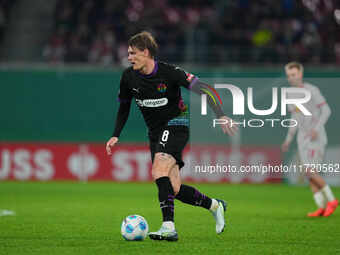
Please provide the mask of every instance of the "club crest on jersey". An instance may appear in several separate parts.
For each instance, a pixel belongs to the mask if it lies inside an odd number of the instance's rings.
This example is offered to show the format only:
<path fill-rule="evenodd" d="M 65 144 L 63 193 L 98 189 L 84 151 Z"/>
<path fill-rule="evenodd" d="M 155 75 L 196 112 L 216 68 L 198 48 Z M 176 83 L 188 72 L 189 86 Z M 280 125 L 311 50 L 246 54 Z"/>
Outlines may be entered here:
<path fill-rule="evenodd" d="M 167 85 L 163 83 L 159 83 L 161 84 L 158 84 L 157 88 L 158 92 L 162 93 L 166 92 L 167 88 Z"/>

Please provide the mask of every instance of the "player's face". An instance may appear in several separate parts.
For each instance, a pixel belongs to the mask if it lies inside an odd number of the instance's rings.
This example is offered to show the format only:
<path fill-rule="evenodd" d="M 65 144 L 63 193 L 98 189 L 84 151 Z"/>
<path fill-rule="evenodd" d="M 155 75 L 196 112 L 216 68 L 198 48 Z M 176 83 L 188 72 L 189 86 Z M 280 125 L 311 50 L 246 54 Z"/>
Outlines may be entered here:
<path fill-rule="evenodd" d="M 129 46 L 128 49 L 128 60 L 131 64 L 134 70 L 139 70 L 143 69 L 146 63 L 147 57 L 148 59 L 148 54 L 147 50 L 142 50 L 144 51 L 139 50 L 138 48 Z"/>
<path fill-rule="evenodd" d="M 287 79 L 291 86 L 295 86 L 296 87 L 301 86 L 303 77 L 303 75 L 302 71 L 296 68 L 289 68 L 291 69 L 286 68 L 285 72 L 286 72 Z"/>

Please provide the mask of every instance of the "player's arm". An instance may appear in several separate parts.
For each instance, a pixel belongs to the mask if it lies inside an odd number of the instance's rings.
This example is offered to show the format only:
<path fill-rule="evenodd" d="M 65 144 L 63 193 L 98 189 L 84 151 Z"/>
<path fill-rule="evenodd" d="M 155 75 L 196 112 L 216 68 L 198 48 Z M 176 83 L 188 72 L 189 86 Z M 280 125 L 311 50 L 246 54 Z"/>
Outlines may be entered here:
<path fill-rule="evenodd" d="M 118 100 L 120 103 L 116 119 L 114 130 L 112 136 L 106 144 L 106 150 L 108 155 L 111 155 L 111 149 L 117 142 L 122 130 L 124 127 L 128 118 L 130 112 L 132 95 L 130 89 L 129 91 L 127 80 L 127 76 L 126 72 L 124 72 L 121 79 L 120 83 L 120 87 L 118 95 Z"/>
<path fill-rule="evenodd" d="M 288 131 L 284 142 L 281 147 L 282 151 L 284 152 L 288 151 L 290 145 L 293 140 L 298 128 L 296 124 L 296 126 L 293 126 L 293 121 L 291 121 L 290 126 L 288 129 Z M 291 115 L 291 119 L 296 119 L 297 116 L 296 113 L 292 113 Z"/>
<path fill-rule="evenodd" d="M 189 88 L 191 91 L 199 95 L 206 94 L 207 96 L 207 102 L 210 108 L 212 109 L 215 114 L 217 118 L 225 120 L 226 124 L 221 126 L 224 133 L 228 133 L 229 135 L 233 135 L 237 132 L 238 128 L 236 125 L 230 125 L 232 122 L 231 118 L 227 117 L 225 113 L 223 111 L 220 105 L 215 103 L 213 97 L 209 95 L 209 91 L 213 91 L 214 89 L 208 84 L 196 78 L 191 84 Z M 211 92 L 210 95 L 212 95 Z"/>
<path fill-rule="evenodd" d="M 106 145 L 107 154 L 110 155 L 112 154 L 111 149 L 118 141 L 120 134 L 128 118 L 131 106 L 131 100 L 128 101 L 122 102 L 121 101 L 119 107 L 116 119 L 115 126 L 112 136 L 109 140 Z"/>
<path fill-rule="evenodd" d="M 131 104 L 131 100 L 127 101 L 124 101 L 120 102 L 120 103 L 116 119 L 115 126 L 112 136 L 109 140 L 106 145 L 107 154 L 110 155 L 111 155 L 111 147 L 112 147 L 117 143 L 122 130 L 124 127 L 128 118 L 130 112 Z"/>
<path fill-rule="evenodd" d="M 326 102 L 323 103 L 318 105 L 318 107 L 320 107 L 321 114 L 320 115 L 319 120 L 316 125 L 315 128 L 318 132 L 319 128 L 325 125 L 329 118 L 331 113 L 331 110 L 329 106 Z"/>
<path fill-rule="evenodd" d="M 314 88 L 316 89 L 312 90 L 312 97 L 315 101 L 316 105 L 320 108 L 320 115 L 318 121 L 315 126 L 310 132 L 309 135 L 311 139 L 311 140 L 315 140 L 317 138 L 320 128 L 325 125 L 328 120 L 329 116 L 330 116 L 331 112 L 330 108 L 325 99 L 318 88 Z"/>
<path fill-rule="evenodd" d="M 208 95 L 209 91 L 215 90 L 208 84 L 203 82 L 197 78 L 190 84 L 190 85 L 189 89 L 193 92 L 199 95 L 206 94 L 207 94 L 207 102 L 209 106 L 213 111 L 218 119 L 222 117 L 225 116 L 225 115 L 220 105 L 219 104 L 215 104 L 211 96 Z"/>
<path fill-rule="evenodd" d="M 213 91 L 214 89 L 208 84 L 198 79 L 199 78 L 193 75 L 194 74 L 187 73 L 183 70 L 180 68 L 176 67 L 174 76 L 176 77 L 180 85 L 199 95 L 203 94 L 207 94 L 207 102 L 209 106 L 214 112 L 219 119 L 223 119 L 225 124 L 221 126 L 224 133 L 228 133 L 229 135 L 233 135 L 237 132 L 238 128 L 236 125 L 232 125 L 232 120 L 228 117 L 225 114 L 219 104 L 217 104 L 213 101 L 214 99 L 209 95 L 209 91 Z"/>

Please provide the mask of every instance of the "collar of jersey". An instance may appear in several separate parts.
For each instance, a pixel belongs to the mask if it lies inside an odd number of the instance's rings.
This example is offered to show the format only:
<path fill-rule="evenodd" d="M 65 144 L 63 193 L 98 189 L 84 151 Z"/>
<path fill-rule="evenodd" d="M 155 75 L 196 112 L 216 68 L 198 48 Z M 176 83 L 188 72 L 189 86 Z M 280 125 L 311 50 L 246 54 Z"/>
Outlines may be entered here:
<path fill-rule="evenodd" d="M 146 75 L 141 73 L 137 70 L 136 72 L 143 77 L 148 78 L 153 76 L 157 73 L 158 69 L 158 63 L 159 62 L 155 61 L 155 65 L 153 71 L 151 73 Z"/>

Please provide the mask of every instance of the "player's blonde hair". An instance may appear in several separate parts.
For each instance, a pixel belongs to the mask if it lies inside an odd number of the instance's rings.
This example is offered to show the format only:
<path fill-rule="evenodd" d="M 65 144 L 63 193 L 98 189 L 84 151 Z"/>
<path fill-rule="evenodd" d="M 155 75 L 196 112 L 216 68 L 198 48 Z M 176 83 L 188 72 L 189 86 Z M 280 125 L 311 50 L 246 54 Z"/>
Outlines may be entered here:
<path fill-rule="evenodd" d="M 290 62 L 285 65 L 285 70 L 287 70 L 295 68 L 302 72 L 302 73 L 304 72 L 304 68 L 302 64 L 298 62 L 293 61 L 295 62 Z"/>
<path fill-rule="evenodd" d="M 131 37 L 128 42 L 128 45 L 132 47 L 136 47 L 138 49 L 142 51 L 147 48 L 149 52 L 151 57 L 153 58 L 156 56 L 158 49 L 158 45 L 156 41 L 150 32 L 144 31 L 141 32 Z"/>

